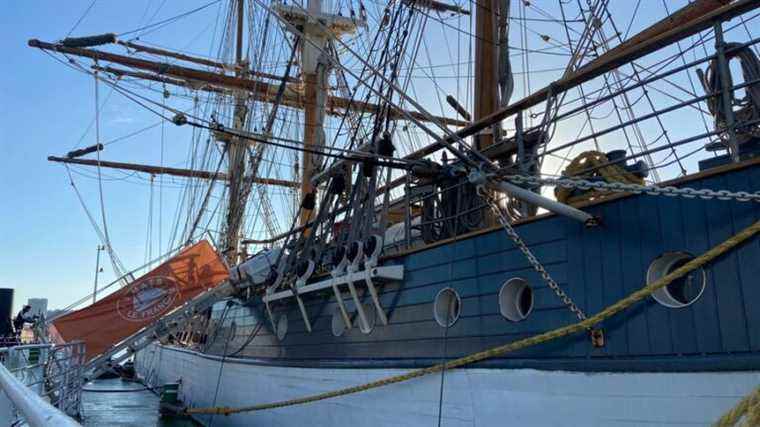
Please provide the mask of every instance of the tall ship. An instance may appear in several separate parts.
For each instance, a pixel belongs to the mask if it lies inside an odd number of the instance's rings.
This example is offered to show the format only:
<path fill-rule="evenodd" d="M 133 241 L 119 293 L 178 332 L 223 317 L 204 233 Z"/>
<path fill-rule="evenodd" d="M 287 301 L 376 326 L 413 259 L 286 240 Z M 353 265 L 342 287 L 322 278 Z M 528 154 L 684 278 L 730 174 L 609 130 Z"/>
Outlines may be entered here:
<path fill-rule="evenodd" d="M 114 24 L 113 33 L 93 35 L 72 33 L 57 41 L 30 40 L 28 45 L 93 78 L 96 112 L 111 93 L 155 115 L 156 126 L 185 128 L 188 141 L 161 142 L 161 152 L 142 150 L 144 162 L 129 163 L 107 153 L 147 128 L 105 141 L 97 113 L 95 141 L 48 160 L 62 164 L 98 235 L 117 279 L 77 303 L 47 326 L 58 340 L 84 339 L 92 368 L 134 357 L 137 373 L 149 384 L 177 383 L 184 411 L 206 425 L 420 426 L 565 425 L 705 425 L 716 421 L 760 384 L 760 191 L 760 117 L 759 2 L 748 0 L 641 1 L 577 0 L 453 0 L 329 1 L 218 0 L 196 6 L 170 2 L 177 12 L 135 30 Z M 145 266 L 125 268 L 114 235 L 124 217 L 108 209 L 102 196 L 115 179 L 140 180 L 142 194 L 174 188 L 177 206 L 150 208 L 150 218 L 171 218 L 147 230 Z M 198 30 L 186 22 L 199 15 L 216 17 L 208 54 L 151 42 L 155 30 L 191 36 Z M 89 201 L 77 188 L 86 177 L 95 181 L 100 195 Z M 186 153 L 185 162 L 164 163 L 164 152 Z M 157 140 L 131 143 L 155 147 Z"/>

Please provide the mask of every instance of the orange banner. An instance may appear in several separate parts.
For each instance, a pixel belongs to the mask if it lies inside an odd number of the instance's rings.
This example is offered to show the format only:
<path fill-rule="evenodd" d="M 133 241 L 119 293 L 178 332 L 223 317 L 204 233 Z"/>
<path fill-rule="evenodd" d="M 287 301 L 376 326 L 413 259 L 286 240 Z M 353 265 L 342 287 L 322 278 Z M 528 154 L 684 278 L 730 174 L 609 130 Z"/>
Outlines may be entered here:
<path fill-rule="evenodd" d="M 164 315 L 173 309 L 199 294 L 218 285 L 229 276 L 225 264 L 207 241 L 201 241 L 182 251 L 129 285 L 85 308 L 68 314 L 53 321 L 52 334 L 65 341 L 81 340 L 85 342 L 87 359 L 91 359 Z"/>

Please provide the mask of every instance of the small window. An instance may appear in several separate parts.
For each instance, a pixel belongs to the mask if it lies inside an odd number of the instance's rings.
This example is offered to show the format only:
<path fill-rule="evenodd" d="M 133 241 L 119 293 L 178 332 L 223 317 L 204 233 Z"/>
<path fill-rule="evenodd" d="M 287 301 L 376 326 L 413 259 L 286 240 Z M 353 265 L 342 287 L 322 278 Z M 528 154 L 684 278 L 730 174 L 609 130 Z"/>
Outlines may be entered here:
<path fill-rule="evenodd" d="M 436 295 L 434 303 L 434 316 L 437 323 L 442 327 L 446 328 L 451 326 L 459 319 L 461 312 L 461 300 L 457 292 L 451 288 L 444 288 Z"/>
<path fill-rule="evenodd" d="M 276 333 L 277 337 L 280 341 L 284 340 L 288 330 L 288 321 L 287 316 L 286 314 L 282 314 L 279 318 L 277 324 L 277 329 Z"/>
<path fill-rule="evenodd" d="M 498 298 L 499 306 L 501 315 L 507 319 L 514 322 L 522 321 L 528 317 L 532 311 L 534 306 L 534 300 L 532 288 L 526 280 L 521 278 L 513 278 L 504 283 L 500 290 Z"/>
<path fill-rule="evenodd" d="M 332 314 L 332 319 L 331 323 L 332 329 L 332 334 L 337 337 L 342 336 L 347 329 L 347 325 L 346 325 L 339 307 L 335 307 L 335 308 Z"/>
<path fill-rule="evenodd" d="M 376 313 L 375 308 L 373 304 L 363 304 L 362 307 L 368 324 L 364 324 L 361 320 L 357 312 L 356 319 L 359 324 L 359 328 L 363 334 L 370 334 L 374 329 L 376 322 Z"/>
<path fill-rule="evenodd" d="M 698 300 L 704 291 L 706 284 L 706 273 L 703 268 L 698 268 L 675 280 L 668 285 L 655 291 L 652 296 L 657 302 L 666 307 L 671 308 L 681 308 L 689 306 Z M 647 272 L 647 285 L 651 284 L 674 271 L 694 259 L 691 254 L 684 252 L 666 252 L 657 258 L 651 263 Z"/>

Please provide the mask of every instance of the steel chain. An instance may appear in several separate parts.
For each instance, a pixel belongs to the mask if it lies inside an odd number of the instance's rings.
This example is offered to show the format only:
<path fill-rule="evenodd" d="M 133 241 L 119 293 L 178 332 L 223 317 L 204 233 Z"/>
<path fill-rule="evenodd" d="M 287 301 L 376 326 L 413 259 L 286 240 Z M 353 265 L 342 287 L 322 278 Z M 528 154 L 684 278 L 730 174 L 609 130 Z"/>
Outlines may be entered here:
<path fill-rule="evenodd" d="M 575 303 L 561 288 L 530 250 L 527 245 L 512 226 L 499 207 L 495 200 L 487 196 L 487 200 L 490 207 L 496 214 L 501 224 L 510 238 L 525 256 L 535 271 L 539 273 L 544 280 L 562 302 L 573 313 L 582 321 L 587 319 L 586 314 Z"/>
<path fill-rule="evenodd" d="M 726 200 L 734 200 L 744 202 L 751 201 L 760 202 L 760 192 L 751 193 L 744 191 L 734 192 L 727 190 L 696 189 L 687 187 L 679 188 L 668 186 L 662 187 L 616 182 L 612 183 L 571 178 L 543 178 L 521 175 L 509 175 L 504 178 L 516 184 L 559 186 L 567 188 L 577 188 L 583 190 L 590 190 L 590 189 L 639 194 L 660 195 L 674 197 Z"/>

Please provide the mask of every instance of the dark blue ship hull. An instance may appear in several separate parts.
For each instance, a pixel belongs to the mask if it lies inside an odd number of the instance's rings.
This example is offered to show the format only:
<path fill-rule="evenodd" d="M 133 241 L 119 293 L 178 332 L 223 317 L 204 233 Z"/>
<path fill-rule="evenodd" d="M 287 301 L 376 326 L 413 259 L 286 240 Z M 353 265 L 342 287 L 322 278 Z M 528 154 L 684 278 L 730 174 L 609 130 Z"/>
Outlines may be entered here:
<path fill-rule="evenodd" d="M 233 306 L 225 314 L 223 305 L 216 307 L 212 317 L 223 324 L 210 338 L 209 354 L 225 354 L 257 363 L 284 366 L 369 368 L 426 366 L 557 328 L 578 321 L 537 274 L 502 229 L 492 229 L 443 242 L 383 260 L 382 265 L 403 264 L 406 278 L 401 282 L 380 285 L 380 300 L 388 315 L 389 325 L 377 323 L 368 335 L 355 327 L 336 337 L 331 324 L 337 305 L 331 292 L 303 296 L 314 329 L 308 333 L 295 301 L 273 306 L 275 317 L 285 312 L 289 327 L 282 341 L 274 335 L 262 303 Z M 597 349 L 583 333 L 482 362 L 474 367 L 525 368 L 623 372 L 640 371 L 723 371 L 760 369 L 760 240 L 756 237 L 706 267 L 706 289 L 694 303 L 685 308 L 668 308 L 649 298 L 599 326 L 604 329 L 605 345 Z M 593 314 L 644 286 L 649 263 L 665 252 L 676 251 L 699 255 L 760 219 L 760 203 L 643 195 L 625 195 L 588 205 L 582 209 L 602 218 L 602 225 L 591 229 L 567 218 L 549 215 L 523 222 L 515 227 L 544 266 L 566 292 L 585 312 Z M 719 168 L 681 180 L 678 186 L 755 192 L 760 185 L 760 161 L 750 161 L 740 165 Z M 505 281 L 517 277 L 528 280 L 534 292 L 534 309 L 527 319 L 513 323 L 500 315 L 497 295 Z M 461 316 L 452 327 L 445 329 L 434 320 L 433 303 L 438 291 L 449 286 L 461 296 Z M 345 303 L 351 313 L 355 308 L 346 292 Z"/>

